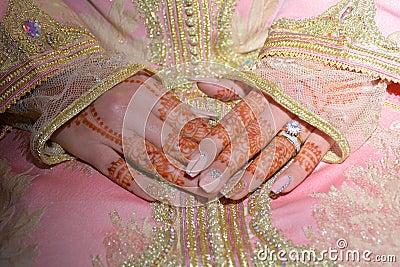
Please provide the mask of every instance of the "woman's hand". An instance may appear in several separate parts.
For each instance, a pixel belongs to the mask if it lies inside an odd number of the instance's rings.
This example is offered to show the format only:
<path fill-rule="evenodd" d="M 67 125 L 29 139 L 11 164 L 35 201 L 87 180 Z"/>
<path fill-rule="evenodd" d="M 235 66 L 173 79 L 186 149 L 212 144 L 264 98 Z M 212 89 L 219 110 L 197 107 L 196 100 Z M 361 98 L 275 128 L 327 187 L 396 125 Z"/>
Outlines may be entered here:
<path fill-rule="evenodd" d="M 53 134 L 52 140 L 58 143 L 74 156 L 85 161 L 93 166 L 116 183 L 140 197 L 149 200 L 154 200 L 145 191 L 147 185 L 157 186 L 157 182 L 134 169 L 137 168 L 146 173 L 162 177 L 172 183 L 196 194 L 207 195 L 198 185 L 198 181 L 185 174 L 185 166 L 189 157 L 197 147 L 200 140 L 206 136 L 210 129 L 204 118 L 211 114 L 202 114 L 203 119 L 196 115 L 193 110 L 179 101 L 175 96 L 170 93 L 155 79 L 143 74 L 137 74 L 117 85 L 101 96 L 88 107 Z M 147 114 L 143 109 L 127 110 L 130 101 L 133 95 L 144 93 L 140 100 L 144 105 L 155 103 Z M 140 123 L 143 118 L 146 118 L 145 124 Z M 128 116 L 124 122 L 124 115 Z M 127 165 L 125 159 L 130 163 Z"/>
<path fill-rule="evenodd" d="M 194 153 L 188 166 L 188 173 L 195 177 L 199 172 L 199 184 L 206 192 L 215 194 L 221 191 L 228 197 L 232 199 L 240 199 L 257 188 L 262 183 L 282 168 L 289 160 L 294 159 L 287 169 L 280 173 L 271 189 L 270 195 L 273 199 L 281 194 L 288 193 L 303 181 L 315 168 L 332 145 L 332 141 L 327 135 L 298 118 L 286 110 L 260 91 L 256 90 L 240 82 L 223 79 L 219 81 L 211 80 L 198 81 L 198 87 L 204 92 L 210 96 L 226 100 L 246 95 L 243 100 L 236 105 L 231 112 L 222 119 L 200 143 L 199 150 Z M 297 136 L 288 136 L 285 125 L 294 120 L 298 122 L 301 130 Z M 279 133 L 285 132 L 286 137 Z"/>

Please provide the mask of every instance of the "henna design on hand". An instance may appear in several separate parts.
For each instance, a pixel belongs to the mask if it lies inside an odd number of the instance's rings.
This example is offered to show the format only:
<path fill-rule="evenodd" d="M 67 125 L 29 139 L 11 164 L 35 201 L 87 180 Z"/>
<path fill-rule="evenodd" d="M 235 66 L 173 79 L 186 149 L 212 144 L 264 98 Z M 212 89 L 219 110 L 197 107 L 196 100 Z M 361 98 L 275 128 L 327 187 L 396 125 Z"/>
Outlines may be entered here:
<path fill-rule="evenodd" d="M 296 152 L 295 148 L 294 147 L 286 138 L 281 136 L 277 136 L 275 139 L 276 142 L 275 147 L 275 152 L 273 158 L 272 164 L 268 173 L 266 176 L 267 179 L 272 176 L 272 175 L 286 164 L 293 156 Z"/>
<path fill-rule="evenodd" d="M 295 157 L 294 162 L 299 164 L 307 173 L 309 173 L 315 168 L 322 158 L 322 152 L 319 147 L 318 145 L 317 145 L 313 142 L 306 142 L 303 146 L 298 155 Z"/>
<path fill-rule="evenodd" d="M 86 110 L 82 112 L 76 117 L 72 120 L 67 123 L 65 127 L 70 128 L 74 124 L 77 126 L 84 125 L 90 129 L 98 134 L 114 143 L 119 146 L 122 146 L 122 134 L 110 128 L 107 124 L 102 121 L 95 108 L 94 104 L 89 105 L 89 111 Z"/>
<path fill-rule="evenodd" d="M 238 99 L 239 97 L 240 96 L 236 93 L 232 87 L 231 90 L 230 90 L 226 88 L 217 87 L 217 89 L 215 94 L 213 97 L 222 101 L 228 101 L 234 99 Z"/>
<path fill-rule="evenodd" d="M 110 167 L 108 169 L 108 177 L 113 181 L 122 187 L 130 191 L 131 191 L 130 188 L 134 179 L 128 169 L 128 167 L 125 161 L 121 158 L 120 158 L 116 161 L 112 162 Z"/>

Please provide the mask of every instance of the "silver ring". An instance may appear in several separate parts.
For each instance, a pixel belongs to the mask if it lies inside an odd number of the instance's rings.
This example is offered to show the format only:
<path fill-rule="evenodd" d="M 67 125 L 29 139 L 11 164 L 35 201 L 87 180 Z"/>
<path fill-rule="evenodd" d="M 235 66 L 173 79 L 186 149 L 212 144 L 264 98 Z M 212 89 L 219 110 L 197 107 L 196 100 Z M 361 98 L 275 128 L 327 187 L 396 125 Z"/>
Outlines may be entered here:
<path fill-rule="evenodd" d="M 291 120 L 293 121 L 289 121 L 285 126 L 286 130 L 286 134 L 287 133 L 292 136 L 296 136 L 296 137 L 300 134 L 301 130 L 301 126 L 299 122 L 295 120 Z"/>
<path fill-rule="evenodd" d="M 299 139 L 299 137 L 295 136 L 292 135 L 285 131 L 281 131 L 280 134 L 281 136 L 285 137 L 288 141 L 294 145 L 296 149 L 296 153 L 299 153 L 300 149 L 301 149 L 301 145 Z"/>

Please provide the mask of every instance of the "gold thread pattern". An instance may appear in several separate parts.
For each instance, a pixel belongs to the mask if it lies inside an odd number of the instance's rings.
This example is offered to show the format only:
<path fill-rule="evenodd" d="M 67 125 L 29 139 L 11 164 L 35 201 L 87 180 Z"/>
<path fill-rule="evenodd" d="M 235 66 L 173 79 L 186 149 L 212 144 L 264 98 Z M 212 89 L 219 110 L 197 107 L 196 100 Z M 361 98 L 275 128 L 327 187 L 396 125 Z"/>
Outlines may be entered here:
<path fill-rule="evenodd" d="M 37 7 L 29 0 L 16 1 L 10 0 L 7 12 L 0 22 L 0 62 L 0 85 L 1 91 L 0 103 L 1 107 L 0 112 L 4 112 L 9 107 L 28 92 L 53 75 L 62 66 L 75 60 L 80 56 L 87 55 L 102 51 L 100 47 L 93 36 L 84 28 L 62 25 Z M 35 37 L 30 36 L 24 29 L 23 25 L 28 21 L 32 22 L 32 18 L 40 26 L 40 30 Z"/>
<path fill-rule="evenodd" d="M 376 8 L 373 0 L 355 1 L 343 0 L 318 17 L 301 20 L 281 19 L 272 25 L 270 34 L 259 57 L 263 57 L 276 55 L 281 56 L 302 57 L 321 62 L 342 69 L 359 72 L 390 81 L 400 82 L 400 49 L 397 43 L 382 36 L 375 22 Z"/>

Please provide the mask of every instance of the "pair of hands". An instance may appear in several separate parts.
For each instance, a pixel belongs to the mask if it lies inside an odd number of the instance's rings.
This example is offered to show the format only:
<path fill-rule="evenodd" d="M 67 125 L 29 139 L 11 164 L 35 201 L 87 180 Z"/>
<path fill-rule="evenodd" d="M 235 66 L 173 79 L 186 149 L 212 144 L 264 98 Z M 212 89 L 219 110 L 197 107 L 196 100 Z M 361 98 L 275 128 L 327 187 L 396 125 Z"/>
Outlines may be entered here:
<path fill-rule="evenodd" d="M 244 98 L 213 128 L 207 122 L 215 114 L 193 109 L 182 103 L 162 86 L 156 79 L 150 78 L 144 73 L 138 73 L 108 91 L 56 132 L 51 138 L 72 154 L 93 166 L 116 183 L 140 197 L 150 201 L 155 199 L 146 193 L 146 187 L 152 185 L 157 186 L 157 182 L 142 173 L 158 176 L 191 193 L 209 198 L 213 197 L 220 193 L 231 199 L 241 199 L 282 168 L 293 157 L 293 163 L 278 176 L 270 191 L 272 197 L 289 192 L 304 180 L 319 163 L 332 144 L 332 140 L 323 133 L 295 117 L 263 93 L 240 82 L 223 79 L 196 80 L 198 88 L 211 97 L 224 101 Z M 303 143 L 299 153 L 289 140 L 277 134 L 292 119 L 300 122 L 302 129 L 300 137 Z"/>

